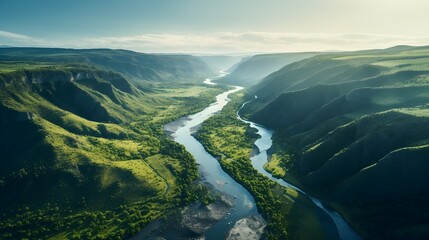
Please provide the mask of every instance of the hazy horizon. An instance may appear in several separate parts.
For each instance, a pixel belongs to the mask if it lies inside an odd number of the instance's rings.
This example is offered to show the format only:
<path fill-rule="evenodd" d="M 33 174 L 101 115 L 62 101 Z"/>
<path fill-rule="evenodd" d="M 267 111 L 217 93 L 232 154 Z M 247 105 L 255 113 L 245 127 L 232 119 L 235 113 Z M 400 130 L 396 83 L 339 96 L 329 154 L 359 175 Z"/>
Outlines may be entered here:
<path fill-rule="evenodd" d="M 220 1 L 200 1 L 196 0 L 174 1 L 169 0 L 149 1 L 128 0 L 124 1 L 102 0 L 86 1 L 66 1 L 44 0 L 40 1 L 18 0 L 6 0 L 0 2 L 0 45 L 8 45 L 20 47 L 108 48 L 119 49 L 127 49 L 140 52 L 159 53 L 210 54 L 233 54 L 320 51 L 345 51 L 367 49 L 385 48 L 397 45 L 411 45 L 416 46 L 429 45 L 429 29 L 424 26 L 429 20 L 429 16 L 424 11 L 429 8 L 429 2 L 422 0 L 396 0 L 392 1 L 382 0 L 375 1 L 365 0 L 357 2 L 346 0 L 329 0 L 283 1 L 279 0 L 263 1 L 252 0 Z"/>

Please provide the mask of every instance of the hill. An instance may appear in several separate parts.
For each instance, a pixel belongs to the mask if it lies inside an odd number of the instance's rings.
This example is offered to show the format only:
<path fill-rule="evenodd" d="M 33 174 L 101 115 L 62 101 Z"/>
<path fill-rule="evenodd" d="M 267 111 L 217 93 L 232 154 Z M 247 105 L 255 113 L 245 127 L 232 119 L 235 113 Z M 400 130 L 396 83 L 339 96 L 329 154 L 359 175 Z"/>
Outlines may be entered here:
<path fill-rule="evenodd" d="M 285 178 L 296 180 L 311 192 L 326 199 L 335 207 L 368 239 L 402 239 L 406 238 L 421 239 L 429 236 L 427 215 L 429 211 L 427 190 L 429 180 L 425 172 L 429 167 L 428 149 L 429 139 L 429 119 L 427 114 L 429 107 L 429 47 L 419 47 L 399 46 L 388 49 L 339 53 L 321 55 L 290 64 L 266 77 L 262 82 L 249 90 L 249 96 L 257 98 L 247 105 L 244 111 L 250 119 L 276 130 L 274 153 L 279 156 L 283 156 L 278 166 L 287 172 Z"/>
<path fill-rule="evenodd" d="M 235 85 L 246 86 L 252 85 L 256 84 L 269 74 L 273 72 L 278 70 L 284 66 L 293 62 L 297 61 L 314 56 L 317 53 L 282 53 L 278 54 L 265 54 L 257 55 L 247 58 L 243 58 L 243 60 L 230 69 L 230 74 L 216 81 L 222 83 Z"/>
<path fill-rule="evenodd" d="M 198 175 L 196 162 L 183 148 L 163 135 L 162 127 L 165 123 L 197 111 L 209 104 L 221 89 L 194 83 L 185 83 L 185 76 L 196 77 L 203 73 L 195 69 L 200 61 L 188 56 L 156 56 L 113 50 L 16 49 L 7 49 L 0 54 L 0 195 L 0 239 L 45 239 L 49 238 L 68 239 L 123 239 L 133 235 L 148 223 L 163 215 L 168 211 L 198 199 L 200 189 L 191 184 Z M 150 65 L 155 77 L 141 80 L 150 81 L 151 89 L 142 89 L 139 82 Z M 127 69 L 137 69 L 127 73 Z M 165 75 L 168 79 L 158 79 Z"/>
<path fill-rule="evenodd" d="M 50 48 L 0 48 L 0 61 L 17 62 L 29 62 L 66 64 L 79 63 L 90 64 L 108 70 L 112 70 L 121 73 L 134 80 L 151 82 L 156 81 L 168 82 L 185 81 L 200 81 L 205 77 L 214 75 L 212 71 L 206 63 L 196 57 L 188 55 L 163 55 L 139 53 L 126 50 L 98 49 L 72 49 Z"/>

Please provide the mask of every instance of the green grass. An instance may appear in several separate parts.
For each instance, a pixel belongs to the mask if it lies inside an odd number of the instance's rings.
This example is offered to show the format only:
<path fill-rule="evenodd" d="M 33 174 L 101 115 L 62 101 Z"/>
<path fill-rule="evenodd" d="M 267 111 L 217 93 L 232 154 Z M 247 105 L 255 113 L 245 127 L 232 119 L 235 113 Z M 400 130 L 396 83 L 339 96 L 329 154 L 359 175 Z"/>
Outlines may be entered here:
<path fill-rule="evenodd" d="M 380 50 L 325 54 L 288 65 L 265 79 L 258 85 L 248 90 L 248 99 L 257 94 L 257 99 L 246 105 L 243 112 L 252 120 L 275 130 L 273 137 L 273 161 L 264 166 L 271 172 L 288 180 L 310 193 L 330 201 L 366 239 L 402 239 L 404 231 L 410 234 L 411 238 L 428 238 L 417 227 L 425 224 L 425 213 L 429 209 L 423 204 L 427 199 L 427 186 L 422 182 L 428 182 L 426 173 L 427 165 L 427 145 L 429 141 L 428 87 L 429 57 L 428 47 L 403 47 Z"/>
<path fill-rule="evenodd" d="M 46 63 L 35 63 L 37 64 L 30 62 L 0 62 L 0 72 L 4 73 L 13 72 L 13 71 L 26 69 L 27 70 L 31 70 L 50 67 L 54 67 L 58 66 L 56 64 Z"/>
<path fill-rule="evenodd" d="M 145 159 L 145 160 L 149 165 L 152 168 L 169 184 L 171 188 L 172 188 L 176 187 L 176 170 L 180 171 L 181 169 L 182 171 L 181 166 L 179 160 L 177 159 L 166 156 L 160 155 L 154 155 Z"/>
<path fill-rule="evenodd" d="M 192 184 L 198 175 L 196 162 L 182 147 L 168 139 L 162 132 L 163 124 L 198 111 L 214 101 L 214 96 L 224 89 L 188 83 L 154 84 L 152 90 L 147 92 L 138 89 L 137 85 L 118 75 L 78 64 L 66 65 L 31 62 L 19 64 L 14 63 L 0 65 L 0 80 L 5 79 L 5 85 L 0 87 L 0 117 L 4 123 L 0 126 L 1 157 L 0 193 L 11 197 L 1 199 L 0 239 L 30 238 L 59 239 L 123 239 L 131 236 L 148 223 L 165 214 L 171 209 L 175 209 L 197 199 L 205 202 L 207 197 L 198 186 Z M 94 76 L 84 81 L 70 81 L 66 76 L 73 76 L 81 71 Z M 26 76 L 24 71 L 43 81 L 33 83 L 17 80 Z M 117 81 L 131 84 L 131 91 L 125 92 L 117 88 Z M 22 112 L 31 112 L 32 119 L 18 120 Z"/>
<path fill-rule="evenodd" d="M 268 162 L 264 165 L 264 169 L 265 169 L 269 172 L 274 176 L 279 178 L 283 178 L 285 176 L 286 172 L 282 164 L 283 159 L 279 156 L 277 154 L 273 154 Z"/>
<path fill-rule="evenodd" d="M 424 58 L 407 59 L 391 60 L 376 62 L 372 64 L 375 65 L 386 67 L 394 67 L 402 65 L 422 65 L 427 67 L 429 62 L 429 58 L 423 57 Z"/>
<path fill-rule="evenodd" d="M 211 154 L 220 157 L 220 163 L 223 169 L 238 182 L 244 186 L 254 197 L 259 211 L 268 222 L 268 226 L 265 233 L 265 237 L 269 239 L 307 239 L 323 238 L 324 234 L 320 225 L 315 216 L 315 210 L 312 206 L 311 202 L 300 196 L 298 192 L 292 189 L 287 189 L 272 181 L 255 170 L 250 161 L 250 154 L 253 148 L 253 144 L 256 139 L 255 133 L 244 123 L 236 119 L 236 112 L 238 108 L 243 101 L 241 92 L 238 95 L 234 96 L 232 101 L 227 104 L 220 113 L 211 117 L 203 123 L 197 134 L 198 139 Z"/>

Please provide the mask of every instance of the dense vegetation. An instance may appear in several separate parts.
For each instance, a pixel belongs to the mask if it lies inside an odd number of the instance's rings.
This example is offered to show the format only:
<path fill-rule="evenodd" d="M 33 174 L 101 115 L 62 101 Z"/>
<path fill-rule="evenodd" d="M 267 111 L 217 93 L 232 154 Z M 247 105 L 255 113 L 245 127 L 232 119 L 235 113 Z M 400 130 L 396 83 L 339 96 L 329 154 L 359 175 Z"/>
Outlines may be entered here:
<path fill-rule="evenodd" d="M 123 64 L 115 63 L 103 66 L 94 63 L 93 56 L 88 55 L 90 51 L 43 49 L 9 49 L 7 53 L 14 57 L 0 57 L 0 196 L 0 239 L 46 239 L 50 238 L 75 239 L 123 239 L 134 234 L 149 222 L 164 215 L 167 211 L 205 197 L 204 189 L 191 183 L 198 177 L 197 165 L 191 155 L 183 147 L 163 136 L 162 127 L 165 123 L 200 110 L 209 104 L 222 89 L 191 83 L 172 83 L 167 86 L 152 81 L 150 92 L 136 83 L 138 75 L 130 81 L 127 74 L 121 74 L 120 67 L 127 64 L 130 55 L 139 55 L 135 53 L 107 50 L 94 50 L 100 62 L 123 59 Z M 197 69 L 187 63 L 188 56 L 184 56 L 182 70 L 193 74 L 185 76 L 194 79 L 200 76 Z M 158 63 L 169 74 L 176 76 L 176 70 Z M 140 59 L 142 65 L 154 63 L 149 60 Z M 180 64 L 182 56 L 170 56 Z M 38 56 L 27 55 L 27 51 L 37 52 Z M 144 55 L 149 59 L 166 57 Z M 89 61 L 82 60 L 83 54 Z"/>
<path fill-rule="evenodd" d="M 317 219 L 317 214 L 313 206 L 307 198 L 303 197 L 293 189 L 287 189 L 276 183 L 259 173 L 253 167 L 250 160 L 250 155 L 252 150 L 256 135 L 247 125 L 236 118 L 236 112 L 242 102 L 242 94 L 234 96 L 233 100 L 226 105 L 220 114 L 213 116 L 203 123 L 196 136 L 197 138 L 211 154 L 219 157 L 222 168 L 249 191 L 255 199 L 258 209 L 262 214 L 268 223 L 267 229 L 264 235 L 269 239 L 320 239 L 325 237 L 325 234 Z"/>
<path fill-rule="evenodd" d="M 177 55 L 149 55 L 120 50 L 85 50 L 18 48 L 0 48 L 0 212 L 0 239 L 66 238 L 71 239 L 121 239 L 131 236 L 148 223 L 164 215 L 168 211 L 198 199 L 208 203 L 206 188 L 193 184 L 198 175 L 196 163 L 183 147 L 165 137 L 161 128 L 165 123 L 200 110 L 209 104 L 222 89 L 199 84 L 196 80 L 213 73 L 204 62 L 191 56 Z M 266 168 L 278 177 L 283 177 L 329 202 L 367 239 L 426 239 L 429 235 L 428 203 L 429 170 L 429 47 L 398 46 L 391 49 L 325 54 L 312 57 L 311 53 L 268 55 L 245 59 L 233 69 L 245 77 L 234 76 L 238 84 L 251 84 L 283 65 L 292 62 L 268 76 L 248 91 L 248 98 L 258 97 L 243 109 L 246 117 L 276 130 L 272 157 Z M 245 124 L 236 119 L 236 110 L 245 99 L 238 94 L 222 111 L 205 122 L 196 135 L 210 153 L 219 157 L 222 168 L 254 195 L 258 209 L 268 222 L 266 237 L 270 239 L 315 239 L 327 237 L 314 205 L 291 189 L 286 189 L 259 174 L 251 165 L 250 156 L 255 135 Z"/>
<path fill-rule="evenodd" d="M 269 165 L 268 169 L 275 170 L 286 178 L 295 180 L 313 193 L 327 199 L 368 239 L 423 239 L 429 236 L 428 202 L 429 138 L 429 47 L 419 47 L 398 46 L 389 49 L 342 53 L 336 53 L 321 55 L 285 66 L 280 70 L 269 75 L 259 84 L 250 89 L 249 97 L 259 97 L 250 104 L 246 105 L 245 112 L 252 120 L 277 130 L 274 137 L 276 145 L 274 152 L 281 159 Z"/>

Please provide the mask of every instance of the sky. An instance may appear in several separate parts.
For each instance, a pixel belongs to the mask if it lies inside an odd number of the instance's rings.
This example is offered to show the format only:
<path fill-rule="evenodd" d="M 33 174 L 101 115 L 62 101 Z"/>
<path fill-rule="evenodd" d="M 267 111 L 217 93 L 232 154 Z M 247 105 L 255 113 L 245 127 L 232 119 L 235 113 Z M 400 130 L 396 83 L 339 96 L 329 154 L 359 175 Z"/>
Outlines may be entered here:
<path fill-rule="evenodd" d="M 99 48 L 127 49 L 141 52 L 176 53 L 200 53 L 213 54 L 259 52 L 290 52 L 313 51 L 350 50 L 385 48 L 397 45 L 429 45 L 429 0 L 423 0 L 36 0 L 0 0 L 0 45 L 34 47 Z"/>

